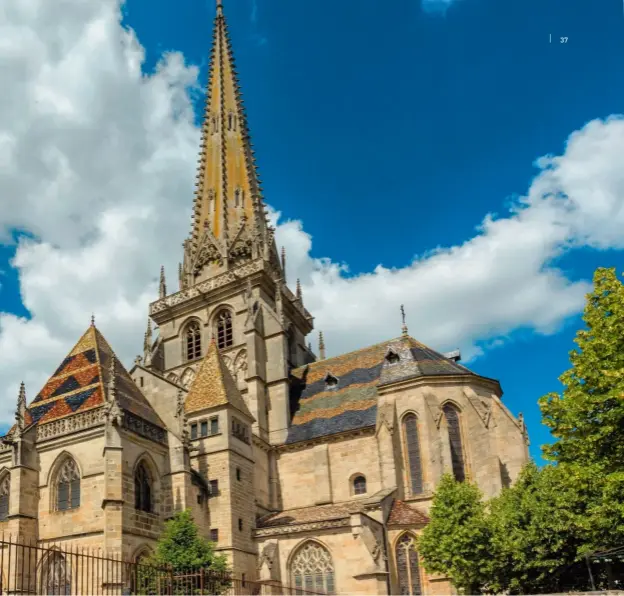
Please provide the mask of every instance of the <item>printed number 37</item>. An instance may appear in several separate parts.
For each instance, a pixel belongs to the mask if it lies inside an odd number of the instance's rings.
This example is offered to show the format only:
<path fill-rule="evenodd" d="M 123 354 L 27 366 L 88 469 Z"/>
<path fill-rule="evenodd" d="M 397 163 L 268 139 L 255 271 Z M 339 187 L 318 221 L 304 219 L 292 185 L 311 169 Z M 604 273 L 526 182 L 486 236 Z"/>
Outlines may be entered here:
<path fill-rule="evenodd" d="M 568 37 L 561 37 L 560 39 L 560 43 L 564 44 L 568 42 Z"/>

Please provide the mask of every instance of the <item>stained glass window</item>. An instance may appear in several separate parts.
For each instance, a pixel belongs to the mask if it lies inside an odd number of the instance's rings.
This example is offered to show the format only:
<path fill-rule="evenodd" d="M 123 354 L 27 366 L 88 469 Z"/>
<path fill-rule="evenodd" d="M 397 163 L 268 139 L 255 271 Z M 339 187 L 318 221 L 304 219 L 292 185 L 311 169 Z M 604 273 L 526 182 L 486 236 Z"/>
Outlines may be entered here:
<path fill-rule="evenodd" d="M 59 552 L 52 552 L 45 562 L 42 571 L 41 594 L 68 595 L 72 593 L 71 586 L 71 573 L 70 568 L 67 564 L 64 556 Z"/>
<path fill-rule="evenodd" d="M 418 420 L 415 414 L 410 413 L 404 417 L 403 422 L 404 436 L 407 459 L 407 467 L 409 472 L 410 488 L 412 494 L 422 494 L 423 489 L 422 469 L 418 429 Z"/>
<path fill-rule="evenodd" d="M 0 521 L 4 521 L 8 518 L 9 512 L 10 483 L 10 474 L 7 473 L 2 480 L 0 484 Z"/>
<path fill-rule="evenodd" d="M 151 477 L 144 463 L 142 461 L 137 467 L 134 480 L 135 486 L 135 509 L 148 512 L 152 512 L 152 496 Z"/>
<path fill-rule="evenodd" d="M 330 553 L 321 545 L 315 542 L 310 541 L 305 543 L 297 552 L 292 560 L 290 571 L 295 588 L 323 594 L 335 594 L 334 566 Z"/>
<path fill-rule="evenodd" d="M 443 409 L 443 412 L 446 420 L 448 431 L 451 454 L 451 461 L 453 473 L 456 480 L 461 482 L 465 480 L 464 456 L 461 436 L 461 432 L 459 414 L 457 408 L 450 404 L 446 404 Z"/>
<path fill-rule="evenodd" d="M 366 493 L 366 478 L 361 475 L 357 475 L 353 481 L 353 490 L 355 495 L 363 494 Z"/>
<path fill-rule="evenodd" d="M 190 361 L 199 358 L 201 355 L 201 330 L 199 322 L 194 320 L 190 322 L 186 329 L 186 358 Z"/>
<path fill-rule="evenodd" d="M 80 507 L 80 475 L 74 459 L 68 458 L 63 464 L 59 471 L 57 479 L 57 510 L 62 511 Z"/>
<path fill-rule="evenodd" d="M 410 534 L 406 534 L 401 537 L 396 546 L 395 552 L 399 587 L 399 594 L 404 595 L 418 595 L 422 594 L 417 550 L 414 537 Z"/>
<path fill-rule="evenodd" d="M 217 344 L 220 349 L 226 348 L 232 345 L 233 341 L 232 324 L 232 320 L 230 312 L 224 309 L 219 315 L 217 319 Z"/>

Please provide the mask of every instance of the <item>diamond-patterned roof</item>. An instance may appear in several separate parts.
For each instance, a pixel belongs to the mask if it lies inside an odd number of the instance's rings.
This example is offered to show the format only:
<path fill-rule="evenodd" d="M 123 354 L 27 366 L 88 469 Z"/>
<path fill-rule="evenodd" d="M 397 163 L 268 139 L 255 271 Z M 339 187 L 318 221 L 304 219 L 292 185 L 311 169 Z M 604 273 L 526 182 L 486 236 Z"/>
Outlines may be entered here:
<path fill-rule="evenodd" d="M 110 380 L 110 363 L 115 354 L 106 340 L 95 326 L 91 325 L 27 408 L 25 425 L 45 423 L 102 406 L 105 402 L 105 388 Z M 117 398 L 121 408 L 161 428 L 166 428 L 164 423 L 159 417 L 116 356 L 115 383 L 117 390 Z"/>
<path fill-rule="evenodd" d="M 252 420 L 254 419 L 245 402 L 239 390 L 235 381 L 224 362 L 214 340 L 211 343 L 192 383 L 185 400 L 185 411 L 189 414 L 217 406 L 230 405 Z"/>

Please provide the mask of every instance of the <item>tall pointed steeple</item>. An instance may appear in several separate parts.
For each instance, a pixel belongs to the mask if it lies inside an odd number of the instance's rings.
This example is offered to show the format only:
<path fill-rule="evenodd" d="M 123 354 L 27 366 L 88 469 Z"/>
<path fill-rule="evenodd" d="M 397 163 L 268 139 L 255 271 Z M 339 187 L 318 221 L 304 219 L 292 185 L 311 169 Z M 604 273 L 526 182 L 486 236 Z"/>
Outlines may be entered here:
<path fill-rule="evenodd" d="M 263 256 L 268 259 L 273 250 L 279 268 L 279 260 L 273 238 L 273 230 L 265 220 L 266 214 L 240 90 L 237 78 L 229 36 L 221 2 L 217 2 L 204 117 L 201 135 L 201 147 L 190 239 L 185 245 L 184 277 L 188 285 L 229 268 L 239 261 Z"/>

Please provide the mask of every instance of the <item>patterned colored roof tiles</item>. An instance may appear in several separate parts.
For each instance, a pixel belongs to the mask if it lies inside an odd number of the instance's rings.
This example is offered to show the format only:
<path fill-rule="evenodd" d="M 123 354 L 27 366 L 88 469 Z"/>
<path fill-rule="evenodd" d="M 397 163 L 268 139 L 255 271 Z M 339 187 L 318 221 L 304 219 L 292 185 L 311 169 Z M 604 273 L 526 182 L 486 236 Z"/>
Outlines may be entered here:
<path fill-rule="evenodd" d="M 408 336 L 402 336 L 360 350 L 317 362 L 292 370 L 290 395 L 292 419 L 286 442 L 291 443 L 322 437 L 375 425 L 378 386 L 421 376 L 442 375 L 460 375 L 473 374 L 469 370 Z M 395 363 L 385 359 L 391 349 L 399 357 Z M 338 383 L 330 386 L 327 382 L 328 375 L 335 377 Z"/>
<path fill-rule="evenodd" d="M 192 383 L 185 400 L 185 412 L 191 413 L 218 406 L 231 405 L 250 419 L 254 419 L 245 402 L 239 390 L 235 381 L 224 362 L 216 344 L 213 339 Z"/>
<path fill-rule="evenodd" d="M 408 504 L 400 500 L 394 500 L 388 519 L 388 525 L 426 525 L 430 521 L 427 515 Z"/>
<path fill-rule="evenodd" d="M 26 418 L 27 424 L 41 424 L 69 416 L 77 412 L 81 412 L 102 406 L 105 402 L 105 385 L 108 381 L 108 364 L 114 353 L 106 340 L 94 326 L 90 326 L 28 407 Z M 123 367 L 119 365 L 116 369 L 116 384 L 118 388 L 118 397 L 121 408 L 139 416 L 157 426 L 165 428 L 164 424 Z"/>

